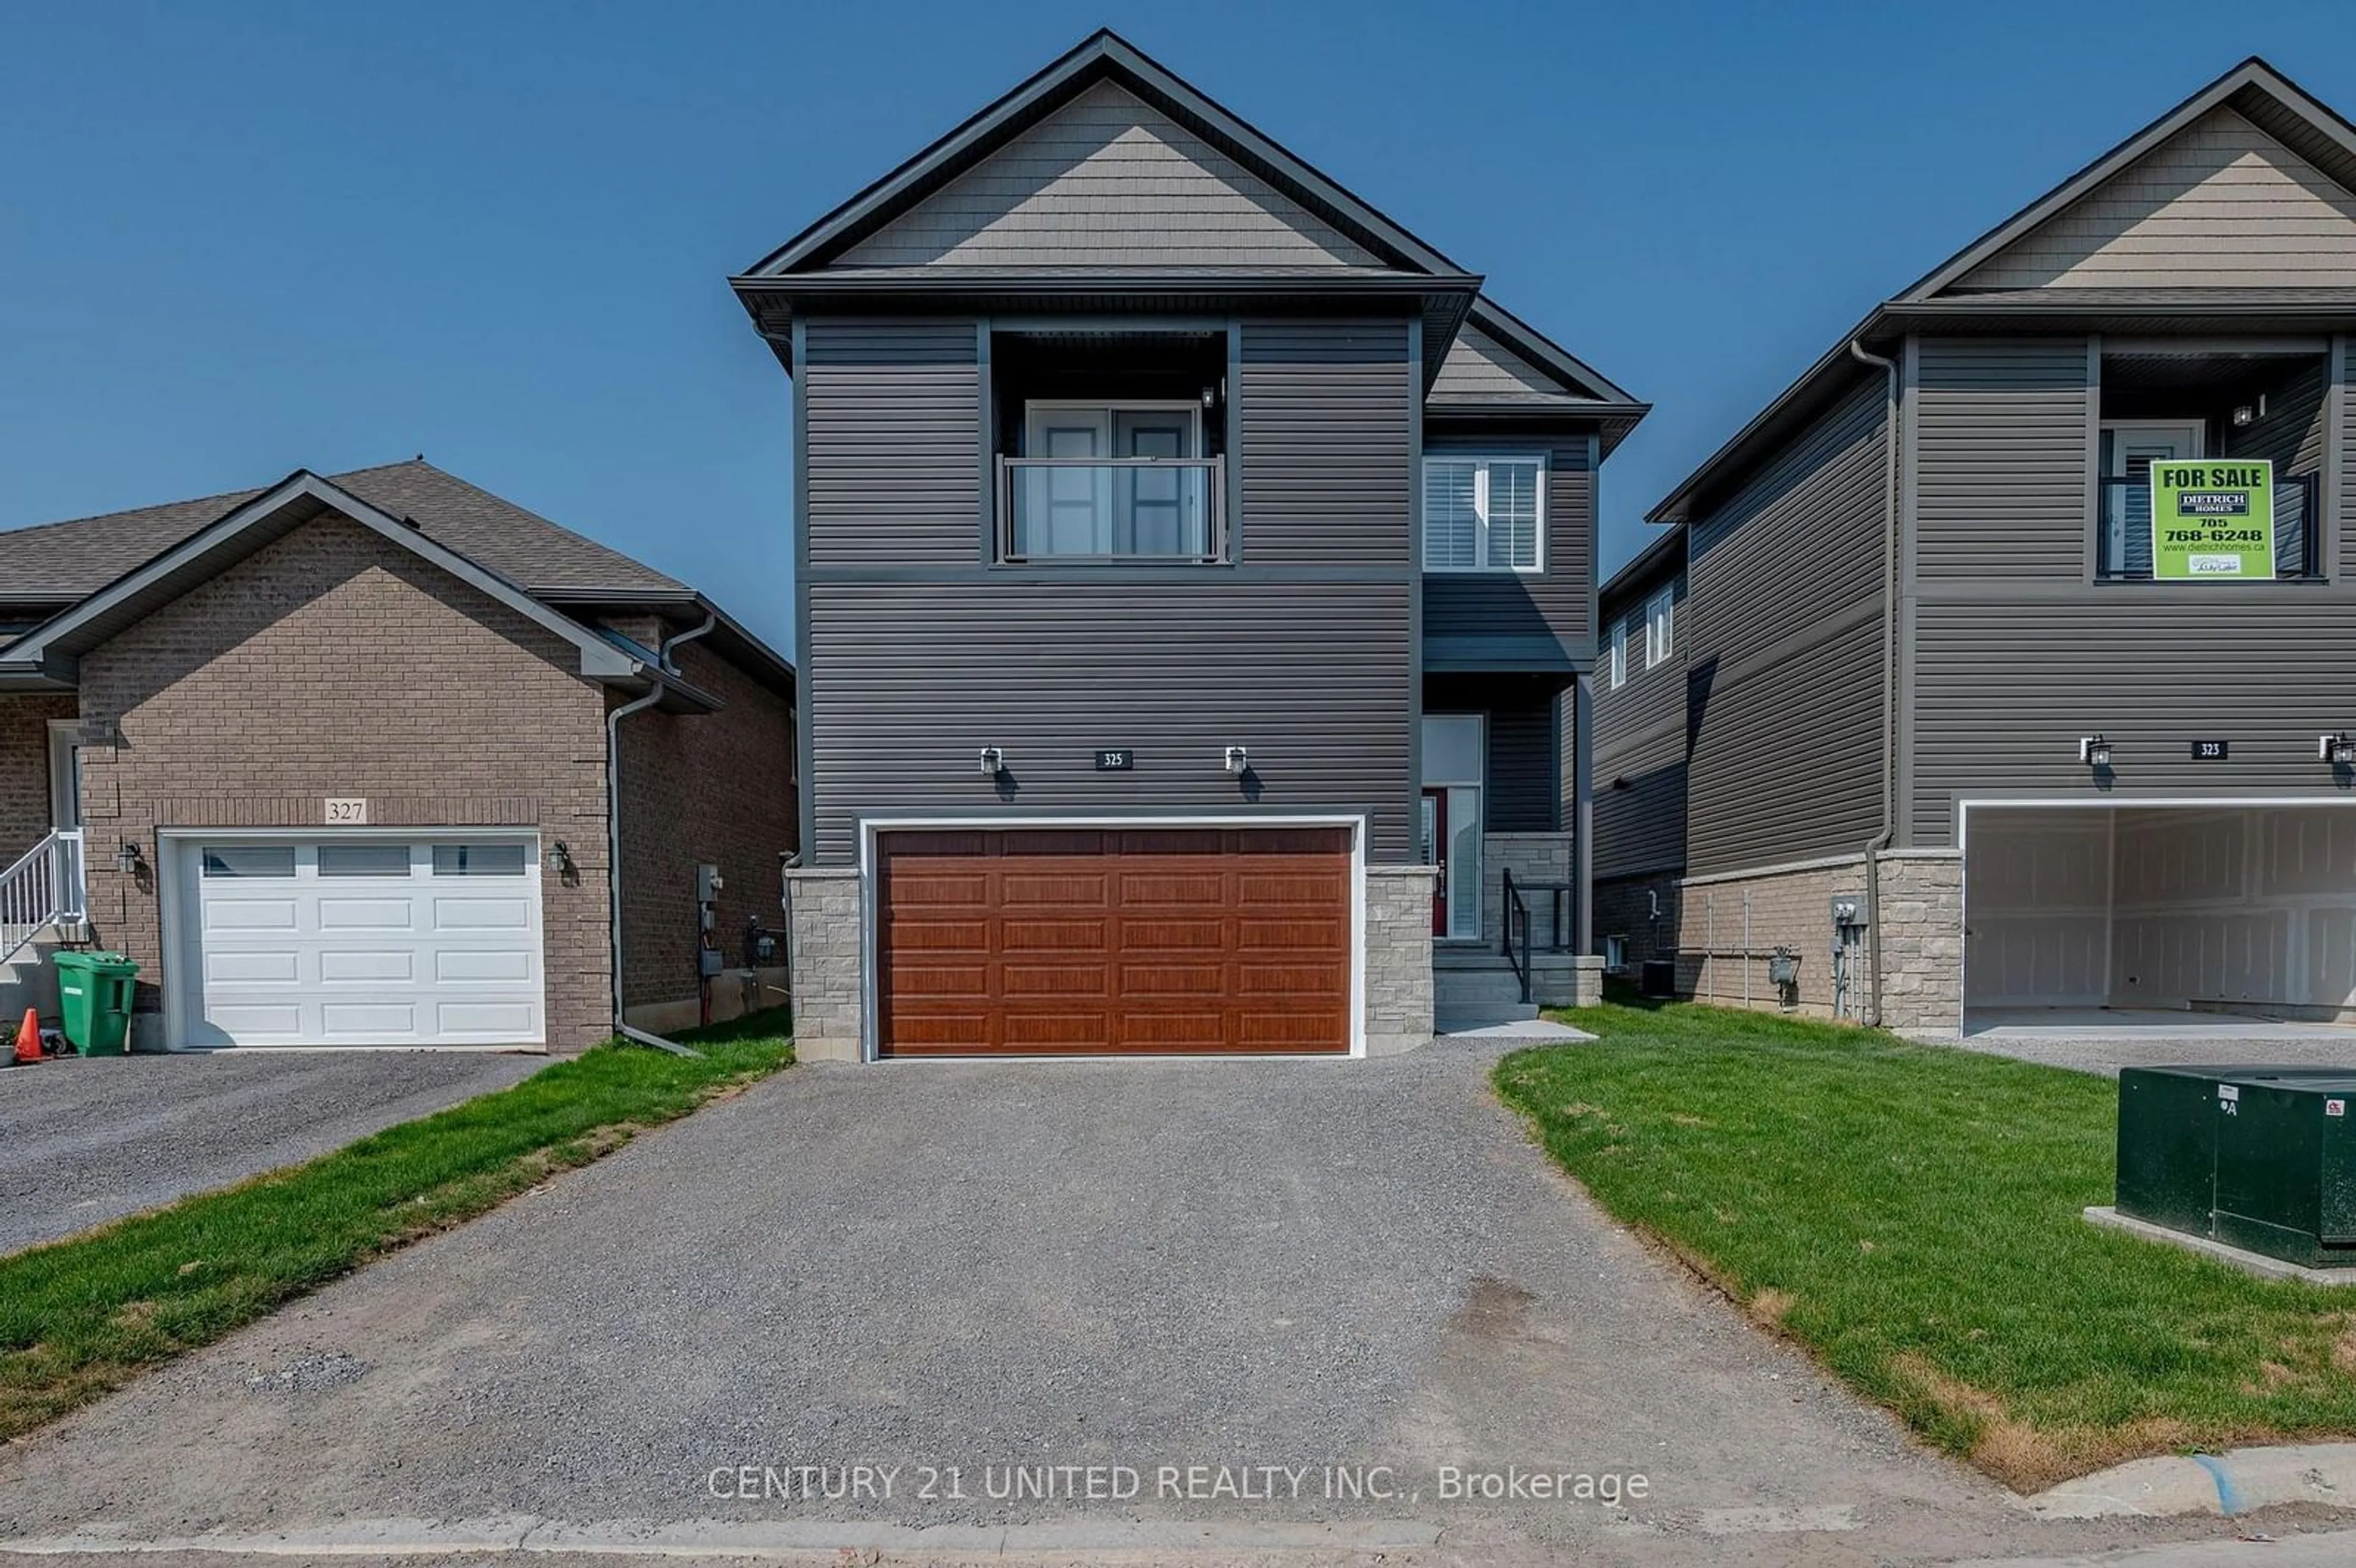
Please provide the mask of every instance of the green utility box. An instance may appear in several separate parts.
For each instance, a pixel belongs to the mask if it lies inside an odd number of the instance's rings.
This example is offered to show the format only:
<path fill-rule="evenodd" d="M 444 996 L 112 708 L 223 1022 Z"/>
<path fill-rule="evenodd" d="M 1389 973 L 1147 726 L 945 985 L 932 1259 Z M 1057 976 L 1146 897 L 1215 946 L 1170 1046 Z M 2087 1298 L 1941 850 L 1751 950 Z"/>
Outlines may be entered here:
<path fill-rule="evenodd" d="M 2120 1079 L 2115 1207 L 2121 1214 L 2309 1267 L 2356 1266 L 2356 1068 L 2186 1066 L 2124 1070 Z"/>
<path fill-rule="evenodd" d="M 127 1039 L 137 965 L 121 953 L 59 951 L 51 958 L 58 970 L 64 1035 L 82 1056 L 123 1054 Z"/>

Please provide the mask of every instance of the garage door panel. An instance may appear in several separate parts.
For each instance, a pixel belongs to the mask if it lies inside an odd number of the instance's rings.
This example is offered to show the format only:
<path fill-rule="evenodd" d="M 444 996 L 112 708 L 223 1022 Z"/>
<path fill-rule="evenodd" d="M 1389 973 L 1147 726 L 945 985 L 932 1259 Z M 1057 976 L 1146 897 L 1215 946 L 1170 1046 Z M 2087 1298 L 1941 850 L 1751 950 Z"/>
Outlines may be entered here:
<path fill-rule="evenodd" d="M 1118 987 L 1123 995 L 1149 997 L 1198 997 L 1221 995 L 1226 988 L 1228 975 L 1224 962 L 1204 964 L 1123 963 L 1118 968 Z"/>
<path fill-rule="evenodd" d="M 1176 873 L 1154 872 L 1123 872 L 1119 879 L 1119 901 L 1122 909 L 1223 910 L 1228 902 L 1226 877 L 1216 872 Z"/>
<path fill-rule="evenodd" d="M 1055 909 L 1101 907 L 1108 903 L 1108 879 L 1101 874 L 1050 874 L 1009 871 L 1001 878 L 999 902 L 1004 908 L 1042 907 Z"/>
<path fill-rule="evenodd" d="M 322 896 L 316 901 L 316 929 L 322 932 L 408 933 L 416 929 L 416 905 L 409 897 L 350 899 Z"/>
<path fill-rule="evenodd" d="M 537 854 L 530 840 L 437 835 L 424 828 L 414 840 L 370 836 L 197 847 L 180 855 L 184 955 L 183 1044 L 327 1045 L 539 1044 L 544 1038 L 544 1004 Z"/>
<path fill-rule="evenodd" d="M 999 924 L 1001 950 L 1010 953 L 1066 952 L 1070 951 L 1107 952 L 1110 950 L 1109 929 L 1111 923 L 1106 919 L 1044 919 L 1033 916 L 1007 916 Z"/>
<path fill-rule="evenodd" d="M 318 953 L 318 978 L 325 983 L 410 983 L 417 978 L 416 954 L 404 949 L 380 950 L 327 950 Z"/>
<path fill-rule="evenodd" d="M 203 918 L 207 931 L 241 932 L 294 932 L 297 927 L 297 903 L 293 897 L 227 897 L 206 903 Z"/>
<path fill-rule="evenodd" d="M 1347 830 L 1140 829 L 1010 829 L 980 836 L 962 871 L 942 864 L 937 836 L 886 833 L 879 840 L 879 1040 L 886 1054 L 1346 1051 L 1350 1042 L 1350 836 Z M 941 942 L 950 929 L 975 964 L 943 965 Z M 980 911 L 947 901 L 969 899 L 985 878 L 990 902 Z"/>
<path fill-rule="evenodd" d="M 1224 919 L 1200 920 L 1139 919 L 1132 916 L 1119 922 L 1119 950 L 1125 954 L 1169 954 L 1196 952 L 1218 953 L 1226 946 L 1226 928 Z"/>
<path fill-rule="evenodd" d="M 1241 952 L 1290 954 L 1305 951 L 1346 951 L 1346 927 L 1341 920 L 1292 919 L 1247 919 L 1237 922 L 1237 946 Z"/>

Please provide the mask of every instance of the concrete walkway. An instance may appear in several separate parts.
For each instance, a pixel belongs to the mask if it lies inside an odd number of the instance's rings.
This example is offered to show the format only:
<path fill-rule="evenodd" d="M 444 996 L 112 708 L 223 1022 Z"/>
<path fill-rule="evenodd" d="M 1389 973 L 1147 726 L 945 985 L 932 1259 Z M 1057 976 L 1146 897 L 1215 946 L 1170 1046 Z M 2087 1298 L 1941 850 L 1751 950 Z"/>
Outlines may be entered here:
<path fill-rule="evenodd" d="M 64 1235 L 197 1191 L 210 1189 L 341 1147 L 375 1131 L 519 1081 L 547 1063 L 544 1055 L 387 1051 L 316 1052 L 217 1052 L 58 1060 L 0 1070 L 0 1254 Z"/>
<path fill-rule="evenodd" d="M 2150 1009 L 2056 1008 L 1978 1010 L 1969 1015 L 1962 1040 L 1948 1038 L 1940 1042 L 2045 1064 L 2115 1076 L 2121 1067 L 2199 1064 L 2348 1065 L 2356 1069 L 2356 1027 L 2238 1017 L 2222 1013 Z"/>
<path fill-rule="evenodd" d="M 1462 1044 L 1375 1061 L 905 1064 L 798 1068 L 339 1284 L 0 1455 L 0 1541 L 325 1553 L 398 1541 L 451 1551 L 743 1551 L 1055 1552 L 1063 1562 L 1204 1550 L 1224 1562 L 1389 1552 L 1388 1563 L 1859 1563 L 2085 1550 L 2230 1532 L 2224 1520 L 2039 1521 L 1987 1481 L 1925 1451 L 1611 1222 L 1538 1155 L 1485 1082 L 1501 1048 Z"/>

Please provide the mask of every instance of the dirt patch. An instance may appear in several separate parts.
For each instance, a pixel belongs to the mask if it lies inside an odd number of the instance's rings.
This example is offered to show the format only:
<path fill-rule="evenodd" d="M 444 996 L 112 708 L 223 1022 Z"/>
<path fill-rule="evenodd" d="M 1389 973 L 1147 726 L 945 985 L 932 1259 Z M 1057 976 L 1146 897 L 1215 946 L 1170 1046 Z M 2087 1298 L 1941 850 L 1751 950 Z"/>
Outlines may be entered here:
<path fill-rule="evenodd" d="M 1780 1331 L 1784 1317 L 1796 1304 L 1797 1297 L 1777 1287 L 1762 1287 L 1751 1296 L 1745 1305 L 1745 1310 L 1753 1322 L 1763 1328 Z"/>
<path fill-rule="evenodd" d="M 2179 1420 L 2151 1418 L 2109 1426 L 2078 1424 L 2041 1427 L 2016 1415 L 1997 1397 L 1940 1371 L 1919 1356 L 1901 1355 L 1893 1359 L 1890 1369 L 1964 1430 L 1973 1434 L 1966 1455 L 1975 1466 L 2021 1494 L 2033 1494 L 2063 1481 L 2136 1458 L 2174 1454 L 2190 1445 L 2190 1429 Z"/>

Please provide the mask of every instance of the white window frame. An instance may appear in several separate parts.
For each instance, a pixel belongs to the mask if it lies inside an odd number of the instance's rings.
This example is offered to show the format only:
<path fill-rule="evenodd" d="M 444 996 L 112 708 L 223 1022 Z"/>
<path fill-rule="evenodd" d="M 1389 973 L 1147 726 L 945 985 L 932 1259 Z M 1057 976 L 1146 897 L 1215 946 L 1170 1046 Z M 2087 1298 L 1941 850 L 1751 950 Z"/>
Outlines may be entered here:
<path fill-rule="evenodd" d="M 1546 570 L 1547 534 L 1547 501 L 1550 477 L 1550 455 L 1542 452 L 1479 452 L 1449 450 L 1426 453 L 1419 477 L 1419 515 L 1429 494 L 1430 468 L 1432 464 L 1472 464 L 1474 470 L 1474 563 L 1470 565 L 1434 564 L 1430 557 L 1430 528 L 1429 517 L 1423 517 L 1419 552 L 1427 574 L 1541 575 Z M 1501 463 L 1535 465 L 1537 472 L 1533 562 L 1528 565 L 1494 566 L 1487 564 L 1489 554 L 1488 499 L 1491 464 Z"/>
<path fill-rule="evenodd" d="M 1664 587 L 1646 599 L 1645 605 L 1645 667 L 1648 670 L 1668 660 L 1673 655 L 1675 634 L 1675 592 L 1672 585 Z"/>
<path fill-rule="evenodd" d="M 1626 684 L 1628 677 L 1629 620 L 1624 616 L 1614 620 L 1610 629 L 1607 641 L 1608 669 L 1607 674 L 1607 689 L 1617 690 Z"/>

